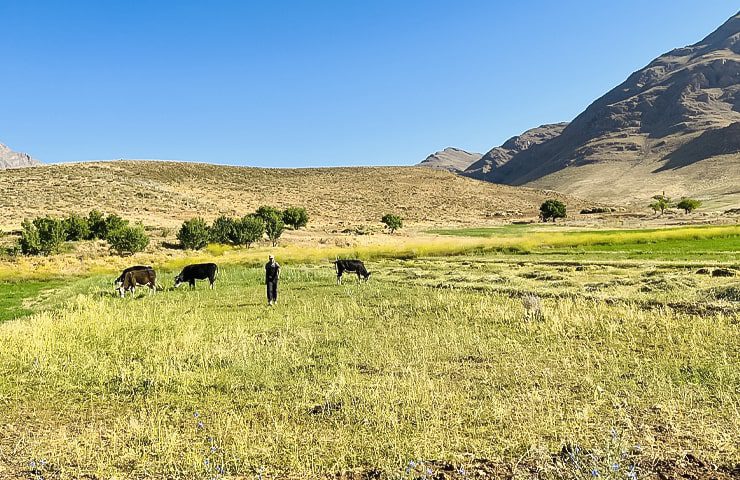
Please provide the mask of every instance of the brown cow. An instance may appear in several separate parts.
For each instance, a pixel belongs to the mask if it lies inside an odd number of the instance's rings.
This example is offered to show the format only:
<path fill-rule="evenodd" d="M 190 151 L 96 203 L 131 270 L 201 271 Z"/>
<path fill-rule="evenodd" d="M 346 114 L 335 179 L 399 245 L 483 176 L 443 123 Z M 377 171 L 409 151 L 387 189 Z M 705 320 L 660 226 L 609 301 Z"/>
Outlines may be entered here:
<path fill-rule="evenodd" d="M 150 289 L 150 293 L 156 293 L 156 274 L 154 270 L 150 268 L 151 269 L 137 270 L 133 270 L 126 273 L 122 284 L 118 288 L 121 298 L 125 297 L 125 292 L 130 291 L 133 297 L 137 285 L 148 286 Z"/>

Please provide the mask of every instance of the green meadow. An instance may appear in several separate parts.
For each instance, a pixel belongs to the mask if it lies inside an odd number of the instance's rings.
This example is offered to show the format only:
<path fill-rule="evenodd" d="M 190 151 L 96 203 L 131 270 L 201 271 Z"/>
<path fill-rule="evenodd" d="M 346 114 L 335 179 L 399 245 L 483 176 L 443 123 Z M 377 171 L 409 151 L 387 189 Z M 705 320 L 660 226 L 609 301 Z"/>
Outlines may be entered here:
<path fill-rule="evenodd" d="M 4 300 L 0 328 L 0 403 L 4 433 L 0 437 L 0 477 L 34 478 L 471 478 L 482 459 L 525 478 L 534 471 L 542 478 L 586 478 L 595 467 L 607 478 L 624 478 L 633 466 L 642 478 L 657 460 L 679 458 L 687 452 L 723 467 L 740 462 L 740 362 L 738 277 L 713 277 L 711 270 L 737 266 L 737 234 L 700 232 L 665 233 L 649 245 L 653 254 L 625 258 L 636 241 L 609 250 L 605 244 L 551 245 L 523 254 L 473 250 L 459 255 L 420 255 L 399 259 L 380 257 L 367 261 L 372 280 L 361 285 L 351 276 L 337 286 L 332 266 L 322 261 L 285 261 L 278 306 L 266 307 L 260 269 L 248 264 L 224 263 L 214 292 L 201 283 L 194 291 L 171 288 L 175 267 L 158 271 L 164 291 L 152 295 L 140 288 L 135 297 L 116 298 L 112 286 L 113 273 L 0 285 Z M 553 454 L 576 447 L 586 455 L 576 464 L 554 459 Z M 698 266 L 708 266 L 710 274 L 696 274 Z M 574 249 L 571 256 L 557 249 Z"/>

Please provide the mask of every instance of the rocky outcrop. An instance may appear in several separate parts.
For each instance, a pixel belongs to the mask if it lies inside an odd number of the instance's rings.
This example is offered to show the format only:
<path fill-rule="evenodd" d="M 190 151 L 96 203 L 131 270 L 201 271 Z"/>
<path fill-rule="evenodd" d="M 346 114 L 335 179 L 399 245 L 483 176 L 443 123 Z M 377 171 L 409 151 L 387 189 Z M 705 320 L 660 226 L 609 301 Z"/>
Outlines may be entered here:
<path fill-rule="evenodd" d="M 459 172 L 463 171 L 476 161 L 481 158 L 481 153 L 472 153 L 453 147 L 448 147 L 441 151 L 436 152 L 430 155 L 416 166 L 419 166 L 455 172 Z"/>
<path fill-rule="evenodd" d="M 0 143 L 0 169 L 17 168 L 27 167 L 42 164 L 40 162 L 29 155 L 25 153 L 12 151 L 10 148 Z"/>

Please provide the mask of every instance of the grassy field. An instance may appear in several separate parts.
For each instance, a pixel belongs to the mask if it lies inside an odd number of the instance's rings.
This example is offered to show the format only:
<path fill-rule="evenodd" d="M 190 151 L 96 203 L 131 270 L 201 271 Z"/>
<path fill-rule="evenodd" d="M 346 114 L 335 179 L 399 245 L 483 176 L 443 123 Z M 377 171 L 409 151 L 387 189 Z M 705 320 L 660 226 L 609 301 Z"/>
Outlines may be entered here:
<path fill-rule="evenodd" d="M 497 478 L 513 472 L 524 478 L 590 478 L 593 468 L 604 478 L 626 478 L 634 465 L 639 478 L 652 478 L 667 463 L 681 470 L 686 453 L 721 466 L 715 478 L 732 478 L 729 469 L 740 461 L 740 359 L 738 278 L 696 274 L 697 268 L 737 268 L 737 226 L 662 232 L 514 232 L 509 238 L 461 238 L 449 242 L 431 239 L 357 249 L 284 247 L 276 252 L 284 267 L 279 306 L 267 308 L 258 267 L 267 250 L 212 249 L 198 257 L 223 264 L 217 289 L 171 290 L 172 279 L 187 257 L 160 258 L 159 276 L 167 291 L 120 300 L 113 295 L 109 268 L 120 265 L 103 260 L 85 274 L 61 267 L 71 260 L 51 258 L 36 281 L 0 284 L 0 296 L 7 298 L 0 328 L 0 404 L 3 414 L 0 442 L 0 478 L 335 478 Z M 338 255 L 367 257 L 372 276 L 368 284 L 357 284 L 352 277 L 339 287 L 327 259 Z M 43 280 L 53 272 L 70 271 L 66 277 Z M 527 254 L 509 247 L 527 245 Z"/>

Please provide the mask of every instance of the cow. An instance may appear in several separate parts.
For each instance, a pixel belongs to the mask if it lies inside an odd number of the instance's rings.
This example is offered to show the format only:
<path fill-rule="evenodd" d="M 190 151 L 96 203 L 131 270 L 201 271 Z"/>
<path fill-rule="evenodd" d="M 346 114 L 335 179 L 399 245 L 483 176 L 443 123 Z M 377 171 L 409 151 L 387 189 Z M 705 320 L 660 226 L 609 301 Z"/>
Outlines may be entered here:
<path fill-rule="evenodd" d="M 118 288 L 121 298 L 125 297 L 125 292 L 130 291 L 133 297 L 137 285 L 148 286 L 150 289 L 150 293 L 156 293 L 156 272 L 150 268 L 149 269 L 139 270 L 132 270 L 126 273 L 123 282 Z"/>
<path fill-rule="evenodd" d="M 152 269 L 152 266 L 135 265 L 137 266 L 132 266 L 127 268 L 123 270 L 120 276 L 114 281 L 114 284 L 118 289 L 124 281 L 126 274 L 131 271 L 142 270 Z"/>
<path fill-rule="evenodd" d="M 362 280 L 367 282 L 371 274 L 365 267 L 362 261 L 358 260 L 337 260 L 333 262 L 337 273 L 337 283 L 340 284 L 342 283 L 341 279 L 344 272 L 357 273 L 358 282 Z"/>
<path fill-rule="evenodd" d="M 210 283 L 210 288 L 214 290 L 214 285 L 218 271 L 218 266 L 214 263 L 205 263 L 203 264 L 194 264 L 185 266 L 179 275 L 176 276 L 174 280 L 174 287 L 177 288 L 183 283 L 188 283 L 191 288 L 195 288 L 196 280 L 208 279 Z"/>

